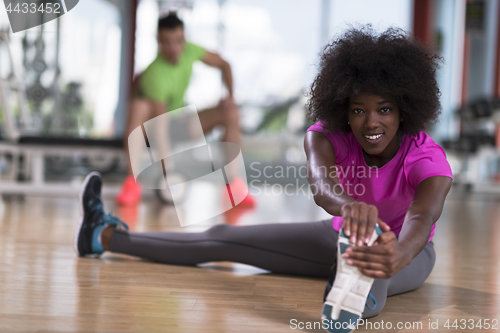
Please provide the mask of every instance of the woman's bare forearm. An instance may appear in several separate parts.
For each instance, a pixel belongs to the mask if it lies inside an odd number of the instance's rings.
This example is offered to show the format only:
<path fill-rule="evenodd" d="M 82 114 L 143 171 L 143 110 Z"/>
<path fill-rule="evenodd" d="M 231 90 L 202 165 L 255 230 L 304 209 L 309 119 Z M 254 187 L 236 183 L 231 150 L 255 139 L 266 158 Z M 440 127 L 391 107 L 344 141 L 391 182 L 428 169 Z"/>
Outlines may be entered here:
<path fill-rule="evenodd" d="M 425 179 L 417 186 L 415 195 L 405 217 L 405 220 L 399 236 L 399 243 L 410 256 L 412 259 L 420 253 L 427 243 L 433 226 L 437 221 L 441 215 L 446 197 L 451 187 L 451 179 L 443 176 L 436 176 Z"/>
<path fill-rule="evenodd" d="M 304 146 L 307 157 L 307 178 L 310 185 L 310 189 L 314 196 L 315 203 L 331 215 L 341 216 L 341 209 L 344 203 L 357 201 L 345 193 L 339 183 L 337 171 L 335 164 L 335 151 L 329 139 L 321 133 L 310 131 L 305 134 Z"/>
<path fill-rule="evenodd" d="M 342 189 L 339 183 L 334 182 L 333 180 L 324 178 L 318 179 L 311 179 L 310 182 L 311 191 L 313 191 L 314 197 L 316 204 L 324 209 L 328 213 L 335 216 L 342 216 L 341 211 L 342 207 L 345 203 L 357 201 L 345 193 Z"/>

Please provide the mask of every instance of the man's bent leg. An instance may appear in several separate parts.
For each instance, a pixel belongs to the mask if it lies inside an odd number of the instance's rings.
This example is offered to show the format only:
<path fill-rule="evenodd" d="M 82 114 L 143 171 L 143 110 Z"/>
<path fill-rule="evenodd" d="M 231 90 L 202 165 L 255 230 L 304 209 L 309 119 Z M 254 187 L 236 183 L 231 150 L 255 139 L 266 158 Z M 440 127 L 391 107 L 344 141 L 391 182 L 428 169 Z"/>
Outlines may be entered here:
<path fill-rule="evenodd" d="M 218 125 L 223 125 L 225 129 L 225 133 L 222 141 L 236 143 L 239 147 L 241 143 L 241 135 L 239 125 L 239 111 L 236 105 L 232 102 L 222 100 L 217 107 L 199 111 L 199 117 L 204 134 L 208 132 Z"/>
<path fill-rule="evenodd" d="M 117 203 L 121 205 L 134 205 L 140 202 L 141 199 L 142 189 L 137 185 L 133 176 L 133 169 L 138 170 L 140 162 L 141 164 L 140 158 L 130 158 L 130 151 L 140 152 L 144 144 L 141 137 L 140 142 L 129 142 L 129 136 L 131 132 L 152 117 L 152 107 L 150 101 L 143 99 L 133 99 L 130 104 L 129 111 L 127 118 L 127 124 L 125 129 L 124 142 L 125 154 L 127 170 L 127 176 L 125 179 L 120 192 L 116 198 Z M 140 156 L 140 154 L 135 154 L 136 156 Z"/>
<path fill-rule="evenodd" d="M 151 105 L 149 101 L 145 99 L 132 99 L 130 105 L 127 120 L 127 124 L 125 130 L 124 141 L 125 153 L 127 161 L 127 171 L 128 175 L 132 175 L 132 167 L 131 163 L 139 163 L 139 161 L 130 161 L 129 150 L 129 145 L 128 138 L 131 132 L 136 128 L 141 125 L 146 121 L 152 118 L 152 110 Z"/>
<path fill-rule="evenodd" d="M 221 101 L 216 108 L 206 110 L 199 113 L 200 120 L 204 134 L 217 125 L 223 125 L 225 128 L 225 133 L 222 141 L 234 143 L 239 147 L 241 147 L 241 134 L 239 124 L 239 111 L 234 102 L 230 99 L 226 99 Z M 229 187 L 234 197 L 243 198 L 243 200 L 238 204 L 250 208 L 255 206 L 256 202 L 252 195 L 245 195 L 248 191 L 248 187 L 243 178 L 241 173 L 243 169 L 243 166 L 232 162 L 227 170 L 227 176 L 229 183 Z M 226 152 L 225 156 L 230 156 L 230 152 Z"/>

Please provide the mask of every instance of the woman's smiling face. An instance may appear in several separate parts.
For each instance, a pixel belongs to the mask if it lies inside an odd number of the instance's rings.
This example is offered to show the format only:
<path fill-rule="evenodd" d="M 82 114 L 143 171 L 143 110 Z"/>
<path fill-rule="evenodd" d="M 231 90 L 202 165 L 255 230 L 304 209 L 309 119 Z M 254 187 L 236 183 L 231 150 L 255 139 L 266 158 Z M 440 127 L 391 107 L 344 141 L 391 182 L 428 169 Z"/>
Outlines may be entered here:
<path fill-rule="evenodd" d="M 399 139 L 397 135 L 400 123 L 400 110 L 393 99 L 369 93 L 359 93 L 351 97 L 349 101 L 348 114 L 348 119 L 352 132 L 362 147 L 365 153 L 365 158 L 367 163 L 373 163 L 379 167 L 388 162 L 396 153 L 399 147 Z"/>

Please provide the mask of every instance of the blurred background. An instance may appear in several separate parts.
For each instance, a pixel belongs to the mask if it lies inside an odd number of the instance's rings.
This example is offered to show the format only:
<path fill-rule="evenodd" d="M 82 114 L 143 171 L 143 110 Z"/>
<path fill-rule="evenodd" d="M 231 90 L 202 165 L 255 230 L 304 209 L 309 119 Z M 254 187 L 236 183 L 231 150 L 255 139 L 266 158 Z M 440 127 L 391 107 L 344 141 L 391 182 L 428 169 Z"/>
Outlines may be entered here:
<path fill-rule="evenodd" d="M 186 39 L 218 53 L 232 65 L 235 97 L 241 112 L 241 126 L 244 134 L 242 148 L 247 164 L 258 162 L 258 169 L 269 165 L 304 165 L 303 136 L 309 124 L 305 117 L 306 93 L 317 71 L 318 55 L 329 40 L 351 26 L 370 23 L 378 32 L 390 27 L 399 27 L 411 33 L 438 52 L 445 59 L 437 75 L 441 93 L 442 115 L 439 123 L 428 130 L 433 139 L 444 146 L 455 176 L 454 182 L 468 190 L 500 193 L 499 125 L 500 103 L 500 7 L 497 0 L 350 0 L 307 0 L 194 0 L 168 1 L 146 0 L 85 0 L 59 18 L 28 30 L 12 33 L 5 8 L 0 8 L 0 69 L 2 97 L 0 107 L 0 191 L 5 195 L 48 193 L 56 194 L 70 191 L 68 184 L 78 183 L 89 170 L 98 170 L 118 184 L 124 176 L 125 168 L 121 147 L 133 78 L 153 61 L 157 53 L 157 18 L 175 9 L 184 22 Z M 219 71 L 199 62 L 195 64 L 186 98 L 187 104 L 195 104 L 198 110 L 215 105 L 225 93 Z M 208 140 L 218 140 L 221 134 L 216 130 Z M 289 179 L 277 177 L 274 181 L 281 182 Z"/>

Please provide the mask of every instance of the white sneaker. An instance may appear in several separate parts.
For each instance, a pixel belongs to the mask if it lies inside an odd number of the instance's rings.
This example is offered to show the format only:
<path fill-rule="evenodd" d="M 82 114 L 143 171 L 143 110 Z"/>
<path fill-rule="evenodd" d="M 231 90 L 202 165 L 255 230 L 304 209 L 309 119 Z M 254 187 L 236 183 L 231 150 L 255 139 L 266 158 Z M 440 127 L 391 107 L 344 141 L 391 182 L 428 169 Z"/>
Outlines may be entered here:
<path fill-rule="evenodd" d="M 361 273 L 356 266 L 347 265 L 347 259 L 342 257 L 342 255 L 348 247 L 353 245 L 341 229 L 339 233 L 337 252 L 337 262 L 336 273 L 334 283 L 325 300 L 322 313 L 322 322 L 329 332 L 351 332 L 356 328 L 357 320 L 360 319 L 366 305 L 370 309 L 376 308 L 376 300 L 370 292 L 374 279 L 366 276 Z M 382 232 L 377 223 L 377 225 L 367 246 L 371 246 Z M 374 304 L 373 308 L 367 305 L 367 297 L 370 297 Z"/>

